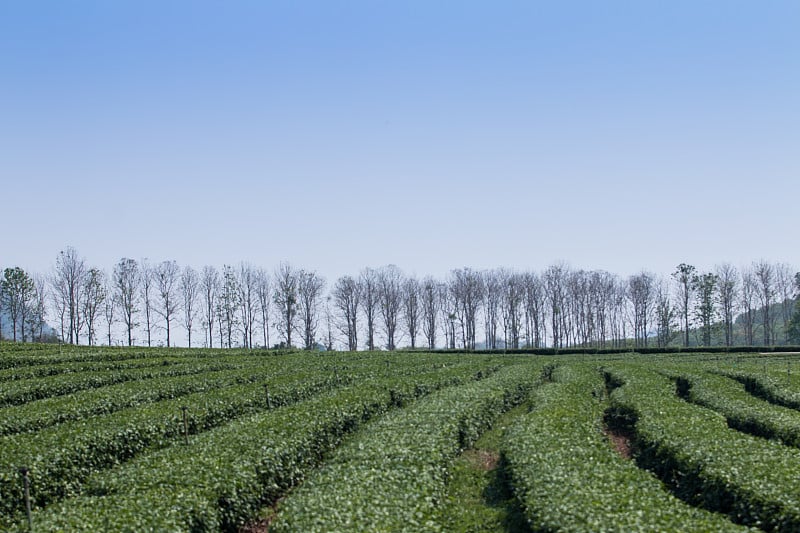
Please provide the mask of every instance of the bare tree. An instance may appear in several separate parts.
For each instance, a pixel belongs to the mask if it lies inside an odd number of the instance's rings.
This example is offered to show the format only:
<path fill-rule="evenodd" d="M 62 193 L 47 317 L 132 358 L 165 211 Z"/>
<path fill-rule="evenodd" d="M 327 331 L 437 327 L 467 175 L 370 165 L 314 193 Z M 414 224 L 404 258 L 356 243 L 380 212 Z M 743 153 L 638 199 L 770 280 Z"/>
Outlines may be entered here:
<path fill-rule="evenodd" d="M 726 346 L 732 346 L 734 342 L 733 329 L 736 305 L 736 298 L 738 287 L 738 273 L 735 267 L 728 263 L 724 263 L 717 266 L 715 270 L 718 279 L 717 290 L 717 301 L 722 319 L 724 332 L 724 341 Z"/>
<path fill-rule="evenodd" d="M 486 349 L 497 349 L 497 329 L 499 318 L 502 299 L 502 282 L 496 270 L 489 270 L 482 273 L 483 291 L 484 325 L 485 343 Z"/>
<path fill-rule="evenodd" d="M 558 348 L 564 347 L 566 342 L 566 318 L 567 312 L 566 289 L 566 281 L 569 270 L 567 266 L 563 264 L 556 264 L 547 268 L 543 275 L 546 296 L 549 306 L 553 347 Z"/>
<path fill-rule="evenodd" d="M 742 279 L 741 297 L 742 321 L 744 331 L 745 341 L 748 346 L 755 346 L 755 302 L 757 290 L 757 283 L 755 275 L 751 267 L 742 269 L 741 275 Z"/>
<path fill-rule="evenodd" d="M 427 342 L 428 348 L 432 350 L 436 348 L 436 338 L 437 318 L 440 306 L 440 288 L 438 283 L 431 277 L 426 277 L 423 282 L 421 289 L 422 325 L 422 330 Z"/>
<path fill-rule="evenodd" d="M 127 328 L 128 346 L 133 346 L 132 330 L 136 327 L 135 316 L 138 312 L 138 291 L 140 283 L 140 278 L 138 264 L 134 259 L 124 258 L 114 267 L 113 278 L 115 300 L 119 307 L 122 317 L 123 322 Z"/>
<path fill-rule="evenodd" d="M 183 326 L 186 328 L 188 337 L 188 346 L 192 348 L 192 334 L 194 322 L 197 315 L 197 302 L 200 291 L 200 280 L 198 274 L 192 267 L 187 265 L 181 273 L 180 284 L 183 306 Z"/>
<path fill-rule="evenodd" d="M 107 296 L 104 302 L 104 315 L 107 327 L 107 338 L 108 346 L 112 346 L 112 329 L 114 321 L 114 313 L 118 304 L 112 283 L 106 280 L 105 291 Z"/>
<path fill-rule="evenodd" d="M 376 271 L 371 268 L 366 268 L 360 272 L 359 283 L 359 291 L 361 295 L 363 303 L 363 307 L 367 329 L 367 348 L 370 352 L 375 350 L 375 331 L 379 305 L 379 285 Z"/>
<path fill-rule="evenodd" d="M 454 349 L 456 348 L 457 303 L 448 283 L 444 282 L 438 282 L 439 293 L 438 295 L 439 305 L 440 323 L 445 339 L 445 348 Z"/>
<path fill-rule="evenodd" d="M 220 291 L 218 297 L 218 302 L 217 312 L 220 328 L 221 341 L 224 332 L 228 348 L 233 347 L 233 332 L 238 328 L 238 311 L 240 307 L 240 292 L 238 278 L 232 267 L 228 265 L 223 265 L 222 278 Z"/>
<path fill-rule="evenodd" d="M 393 265 L 387 265 L 378 270 L 378 295 L 379 307 L 386 337 L 388 350 L 392 351 L 396 349 L 396 334 L 398 321 L 402 300 L 402 290 L 403 274 L 397 266 Z"/>
<path fill-rule="evenodd" d="M 507 271 L 502 273 L 503 279 L 503 305 L 502 318 L 504 334 L 504 348 L 519 349 L 523 317 L 524 288 L 523 284 L 522 275 L 516 272 L 509 272 Z"/>
<path fill-rule="evenodd" d="M 49 279 L 51 287 L 50 295 L 56 315 L 59 321 L 60 329 L 60 338 L 62 342 L 68 340 L 68 330 L 71 330 L 68 323 L 69 311 L 69 292 L 66 286 L 66 282 L 58 275 L 54 273 Z"/>
<path fill-rule="evenodd" d="M 615 275 L 604 271 L 597 271 L 593 274 L 594 294 L 594 304 L 596 310 L 599 346 L 605 349 L 609 336 L 613 337 L 613 331 L 614 299 L 619 280 Z"/>
<path fill-rule="evenodd" d="M 167 347 L 171 347 L 171 325 L 180 307 L 179 287 L 180 279 L 180 269 L 175 261 L 163 261 L 157 265 L 153 271 L 153 275 L 159 299 L 158 304 L 155 308 L 156 313 L 164 319 L 164 326 L 166 334 L 166 341 Z"/>
<path fill-rule="evenodd" d="M 304 344 L 304 349 L 309 350 L 314 349 L 316 345 L 316 331 L 318 323 L 319 308 L 323 291 L 325 286 L 325 280 L 315 272 L 301 270 L 298 275 L 297 289 L 298 297 L 298 309 L 300 313 L 303 328 Z"/>
<path fill-rule="evenodd" d="M 257 277 L 256 270 L 249 264 L 245 263 L 241 263 L 239 269 L 238 280 L 240 315 L 241 316 L 240 323 L 242 328 L 243 338 L 243 343 L 246 348 L 252 349 L 253 345 L 253 334 L 254 326 L 258 312 L 257 281 Z"/>
<path fill-rule="evenodd" d="M 261 315 L 261 322 L 263 338 L 264 348 L 270 348 L 269 333 L 269 323 L 271 295 L 271 289 L 269 275 L 266 271 L 259 269 L 256 274 L 256 290 L 259 310 Z"/>
<path fill-rule="evenodd" d="M 361 288 L 358 282 L 352 276 L 343 276 L 337 280 L 332 290 L 333 304 L 338 311 L 341 318 L 339 329 L 347 337 L 348 351 L 356 351 L 358 348 L 358 315 L 360 311 L 361 295 Z"/>
<path fill-rule="evenodd" d="M 141 299 L 143 306 L 145 321 L 145 329 L 147 337 L 147 346 L 151 347 L 152 335 L 153 293 L 155 289 L 155 277 L 156 273 L 154 268 L 149 264 L 147 258 L 140 260 L 140 281 Z"/>
<path fill-rule="evenodd" d="M 333 351 L 333 319 L 334 321 L 333 314 L 331 308 L 331 296 L 329 296 L 325 299 L 324 310 L 326 325 L 326 351 Z"/>
<path fill-rule="evenodd" d="M 588 272 L 582 270 L 568 271 L 564 279 L 564 305 L 562 314 L 564 337 L 566 346 L 576 345 L 587 346 L 593 334 L 593 318 L 591 314 L 590 287 Z"/>
<path fill-rule="evenodd" d="M 655 294 L 655 279 L 653 275 L 647 272 L 641 272 L 641 273 L 630 277 L 628 281 L 628 297 L 632 305 L 633 314 L 634 342 L 637 347 L 647 347 L 648 343 L 648 328 L 653 310 L 653 302 Z"/>
<path fill-rule="evenodd" d="M 543 345 L 545 334 L 545 299 L 544 288 L 540 278 L 536 274 L 530 273 L 524 273 L 521 278 L 523 290 L 523 304 L 525 320 L 525 328 L 527 345 L 540 349 Z M 487 294 L 487 306 L 493 297 Z M 494 286 L 491 290 L 498 290 Z M 490 286 L 487 285 L 487 292 Z"/>
<path fill-rule="evenodd" d="M 32 312 L 33 319 L 30 324 L 36 328 L 31 333 L 31 340 L 43 341 L 45 321 L 48 286 L 46 278 L 40 275 L 34 275 L 33 279 L 35 288 L 35 300 Z M 0 323 L 0 330 L 3 328 Z M 2 300 L 1 295 L 0 300 Z"/>
<path fill-rule="evenodd" d="M 456 302 L 456 312 L 461 328 L 462 344 L 465 349 L 474 350 L 476 343 L 477 317 L 482 299 L 482 283 L 480 274 L 468 268 L 452 270 L 450 286 Z"/>
<path fill-rule="evenodd" d="M 789 323 L 793 313 L 794 302 L 793 298 L 794 286 L 794 274 L 791 267 L 785 263 L 779 263 L 774 266 L 775 271 L 776 293 L 780 301 L 780 308 L 783 330 L 783 337 L 782 341 L 785 345 L 789 339 L 788 335 Z M 773 339 L 776 344 L 778 339 Z"/>
<path fill-rule="evenodd" d="M 671 274 L 677 285 L 679 307 L 679 311 L 683 318 L 684 346 L 689 346 L 689 319 L 691 307 L 691 302 L 694 293 L 692 281 L 696 274 L 696 267 L 685 263 L 681 263 L 675 268 L 677 269 Z"/>
<path fill-rule="evenodd" d="M 421 290 L 420 285 L 417 279 L 413 277 L 409 277 L 403 282 L 402 289 L 402 304 L 403 316 L 410 339 L 410 345 L 412 349 L 416 348 L 416 339 L 419 330 L 420 314 L 420 294 Z"/>
<path fill-rule="evenodd" d="M 627 322 L 626 318 L 627 300 L 627 281 L 616 277 L 613 280 L 613 287 L 610 300 L 610 324 L 613 339 L 612 343 L 615 348 L 624 348 L 627 344 L 627 332 L 626 328 Z"/>
<path fill-rule="evenodd" d="M 286 347 L 292 347 L 292 333 L 296 326 L 298 299 L 298 280 L 299 274 L 296 269 L 287 263 L 281 263 L 275 273 L 274 291 L 273 300 L 276 306 L 278 313 L 278 329 L 282 337 Z"/>
<path fill-rule="evenodd" d="M 775 340 L 773 319 L 771 313 L 771 307 L 773 303 L 775 295 L 775 270 L 773 265 L 763 260 L 753 264 L 753 270 L 757 284 L 757 294 L 762 310 L 762 321 L 764 336 L 764 345 L 767 346 L 773 344 Z"/>
<path fill-rule="evenodd" d="M 91 346 L 96 344 L 96 321 L 102 310 L 106 297 L 106 276 L 104 272 L 96 268 L 90 268 L 85 277 L 84 286 L 82 290 L 82 297 L 81 306 L 83 310 L 82 314 L 85 318 L 88 331 L 88 344 Z"/>
<path fill-rule="evenodd" d="M 676 314 L 675 309 L 671 302 L 669 288 L 665 282 L 661 281 L 656 284 L 656 299 L 655 306 L 657 337 L 657 342 L 659 347 L 667 347 L 673 338 L 675 325 Z"/>
<path fill-rule="evenodd" d="M 222 304 L 224 294 L 225 296 L 224 284 L 221 284 L 217 300 L 218 302 L 215 311 L 215 319 L 217 320 L 219 339 L 219 345 L 222 349 L 226 346 L 224 333 L 226 329 L 226 317 L 225 308 L 228 307 Z M 229 335 L 229 337 L 227 346 L 230 348 L 231 340 Z"/>
<path fill-rule="evenodd" d="M 84 285 L 86 272 L 85 260 L 79 256 L 77 251 L 73 247 L 68 247 L 59 253 L 56 262 L 53 279 L 53 290 L 59 293 L 58 300 L 64 304 L 68 323 L 68 343 L 77 345 L 79 333 L 81 327 L 80 304 L 81 297 L 80 292 Z"/>
<path fill-rule="evenodd" d="M 220 283 L 218 271 L 212 266 L 205 266 L 202 271 L 201 286 L 203 301 L 203 326 L 207 333 L 208 346 L 213 348 L 213 328 L 216 315 L 218 293 L 220 288 Z"/>

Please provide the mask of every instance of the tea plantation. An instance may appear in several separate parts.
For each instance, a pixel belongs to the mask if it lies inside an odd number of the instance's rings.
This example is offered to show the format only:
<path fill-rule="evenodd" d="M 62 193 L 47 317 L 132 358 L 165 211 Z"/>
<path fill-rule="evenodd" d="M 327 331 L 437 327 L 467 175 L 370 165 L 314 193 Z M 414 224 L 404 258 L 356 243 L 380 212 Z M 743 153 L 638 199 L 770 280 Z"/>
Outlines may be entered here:
<path fill-rule="evenodd" d="M 655 354 L 562 355 L 377 352 L 339 353 L 74 347 L 0 344 L 0 531 L 414 531 L 799 531 L 800 517 L 800 356 L 791 354 Z"/>

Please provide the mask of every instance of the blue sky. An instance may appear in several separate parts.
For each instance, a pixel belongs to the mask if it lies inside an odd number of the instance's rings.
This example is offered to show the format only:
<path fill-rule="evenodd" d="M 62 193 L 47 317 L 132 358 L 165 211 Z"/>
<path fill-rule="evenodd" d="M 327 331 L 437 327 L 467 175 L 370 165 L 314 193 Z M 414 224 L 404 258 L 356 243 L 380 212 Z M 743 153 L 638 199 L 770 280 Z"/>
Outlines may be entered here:
<path fill-rule="evenodd" d="M 559 260 L 581 268 L 603 268 L 626 276 L 643 268 L 667 275 L 681 261 L 707 268 L 726 260 L 740 265 L 762 258 L 800 266 L 796 219 L 800 178 L 800 3 L 794 1 L 456 2 L 373 2 L 33 1 L 0 3 L 0 175 L 4 229 L 0 234 L 0 263 L 46 272 L 62 247 L 73 245 L 91 264 L 109 268 L 121 257 L 171 259 L 198 267 L 245 261 L 270 268 L 285 260 L 329 278 L 393 262 L 409 273 L 441 275 L 456 267 L 541 269 Z"/>

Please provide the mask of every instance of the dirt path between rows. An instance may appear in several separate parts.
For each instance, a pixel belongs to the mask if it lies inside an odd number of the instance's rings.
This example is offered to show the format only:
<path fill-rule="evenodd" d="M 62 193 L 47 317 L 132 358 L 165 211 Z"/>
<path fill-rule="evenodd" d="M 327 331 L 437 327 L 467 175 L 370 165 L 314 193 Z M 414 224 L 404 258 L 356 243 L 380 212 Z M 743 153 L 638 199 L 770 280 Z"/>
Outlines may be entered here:
<path fill-rule="evenodd" d="M 605 432 L 616 452 L 620 454 L 624 459 L 632 459 L 632 448 L 630 435 L 617 431 L 606 428 Z"/>

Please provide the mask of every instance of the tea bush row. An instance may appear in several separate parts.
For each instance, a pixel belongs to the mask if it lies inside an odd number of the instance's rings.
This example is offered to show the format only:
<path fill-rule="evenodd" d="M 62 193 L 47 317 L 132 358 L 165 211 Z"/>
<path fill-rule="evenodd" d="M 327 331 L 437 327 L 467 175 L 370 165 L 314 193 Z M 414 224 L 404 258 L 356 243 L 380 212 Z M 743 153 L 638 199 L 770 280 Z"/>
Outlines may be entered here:
<path fill-rule="evenodd" d="M 262 505 L 274 501 L 302 479 L 306 472 L 337 446 L 343 437 L 366 421 L 400 403 L 407 403 L 438 388 L 465 383 L 475 378 L 475 368 L 460 366 L 411 376 L 387 371 L 383 377 L 360 381 L 290 406 L 244 418 L 194 437 L 188 446 L 179 445 L 144 455 L 118 468 L 93 476 L 86 485 L 82 496 L 63 501 L 35 514 L 35 530 L 40 531 L 94 531 L 98 530 L 157 531 L 237 531 Z"/>
<path fill-rule="evenodd" d="M 440 531 L 445 528 L 439 505 L 444 495 L 448 467 L 452 459 L 487 429 L 499 414 L 522 401 L 536 381 L 541 369 L 541 364 L 529 363 L 507 367 L 487 379 L 440 391 L 400 411 L 394 411 L 368 425 L 334 453 L 326 462 L 280 505 L 280 512 L 269 531 Z"/>
<path fill-rule="evenodd" d="M 674 382 L 668 377 L 642 367 L 616 365 L 607 371 L 624 384 L 612 392 L 612 403 L 616 413 L 629 422 L 634 431 L 639 464 L 656 472 L 683 500 L 728 514 L 732 520 L 771 531 L 797 531 L 800 527 L 800 489 L 796 481 L 796 474 L 800 469 L 800 450 L 742 433 L 728 427 L 725 417 L 719 413 L 682 400 L 676 395 Z"/>
<path fill-rule="evenodd" d="M 735 531 L 745 529 L 733 524 L 723 516 L 696 509 L 672 496 L 652 474 L 637 467 L 635 463 L 622 457 L 613 449 L 603 432 L 602 421 L 607 404 L 604 400 L 604 378 L 598 370 L 589 365 L 560 366 L 554 375 L 556 382 L 546 384 L 532 394 L 532 412 L 522 416 L 507 432 L 503 442 L 503 455 L 515 494 L 532 529 L 536 531 L 610 532 L 653 531 Z"/>

